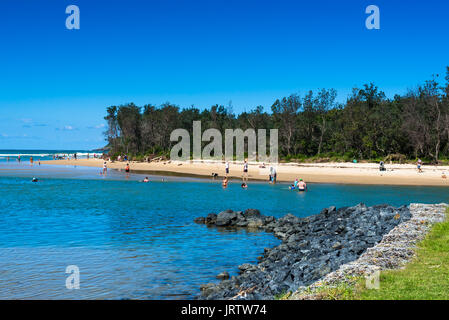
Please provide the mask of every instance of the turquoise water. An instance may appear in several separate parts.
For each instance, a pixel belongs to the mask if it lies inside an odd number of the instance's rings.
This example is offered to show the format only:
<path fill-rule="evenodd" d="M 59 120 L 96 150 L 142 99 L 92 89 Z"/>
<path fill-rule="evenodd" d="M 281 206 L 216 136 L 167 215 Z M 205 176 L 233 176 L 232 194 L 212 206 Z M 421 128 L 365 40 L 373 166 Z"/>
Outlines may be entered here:
<path fill-rule="evenodd" d="M 0 168 L 0 269 L 0 299 L 189 299 L 197 295 L 201 284 L 217 281 L 214 276 L 225 270 L 236 275 L 238 265 L 244 263 L 256 263 L 256 257 L 262 253 L 264 247 L 271 247 L 279 243 L 270 233 L 220 230 L 192 223 L 194 218 L 227 209 L 240 210 L 257 207 L 264 214 L 279 217 L 291 212 L 299 217 L 317 213 L 324 207 L 334 205 L 338 207 L 354 205 L 362 201 L 368 205 L 387 203 L 398 206 L 412 202 L 438 203 L 448 201 L 447 188 L 430 187 L 357 186 L 353 185 L 310 184 L 308 193 L 299 193 L 289 190 L 286 184 L 270 185 L 263 183 L 250 183 L 247 190 L 241 189 L 237 181 L 223 190 L 217 180 L 171 177 L 150 176 L 151 183 L 139 183 L 144 175 L 132 174 L 128 177 L 122 172 L 110 171 L 106 177 L 98 174 L 99 169 L 68 166 L 42 166 L 12 163 L 1 163 Z M 68 265 L 77 265 L 80 270 L 80 290 L 67 290 L 65 284 L 67 275 L 65 271 Z M 37 183 L 29 181 L 35 176 L 41 180 Z"/>

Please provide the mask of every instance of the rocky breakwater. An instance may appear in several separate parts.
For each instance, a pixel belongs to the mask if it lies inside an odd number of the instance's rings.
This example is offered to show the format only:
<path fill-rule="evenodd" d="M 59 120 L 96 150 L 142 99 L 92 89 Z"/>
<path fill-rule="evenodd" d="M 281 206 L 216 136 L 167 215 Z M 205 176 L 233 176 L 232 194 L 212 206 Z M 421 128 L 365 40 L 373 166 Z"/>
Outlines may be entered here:
<path fill-rule="evenodd" d="M 196 218 L 194 222 L 220 228 L 255 228 L 264 230 L 273 234 L 283 242 L 279 246 L 272 248 L 266 248 L 257 265 L 245 264 L 239 266 L 240 274 L 224 280 L 217 284 L 202 285 L 200 299 L 272 299 L 277 295 L 287 292 L 293 292 L 302 287 L 307 286 L 322 278 L 327 274 L 338 269 L 342 265 L 355 260 L 369 248 L 374 246 L 381 241 L 383 236 L 398 225 L 411 218 L 410 209 L 405 206 L 397 208 L 387 205 L 381 205 L 369 207 L 361 203 L 357 206 L 340 208 L 330 207 L 322 210 L 319 214 L 303 218 L 299 218 L 290 214 L 278 219 L 271 216 L 262 216 L 258 210 L 250 209 L 243 211 L 226 210 L 218 214 L 210 214 L 205 217 Z"/>
<path fill-rule="evenodd" d="M 328 274 L 323 278 L 307 287 L 300 287 L 297 291 L 293 293 L 290 299 L 311 300 L 320 299 L 320 289 L 324 287 L 336 287 L 343 283 L 353 285 L 361 277 L 365 278 L 372 275 L 376 272 L 389 269 L 398 269 L 402 267 L 411 260 L 415 255 L 416 246 L 419 241 L 423 240 L 434 224 L 445 221 L 447 204 L 444 203 L 440 204 L 410 204 L 409 208 L 411 216 L 411 218 L 397 226 L 384 236 L 380 242 L 373 247 L 369 248 L 356 260 L 340 266 L 337 270 Z"/>

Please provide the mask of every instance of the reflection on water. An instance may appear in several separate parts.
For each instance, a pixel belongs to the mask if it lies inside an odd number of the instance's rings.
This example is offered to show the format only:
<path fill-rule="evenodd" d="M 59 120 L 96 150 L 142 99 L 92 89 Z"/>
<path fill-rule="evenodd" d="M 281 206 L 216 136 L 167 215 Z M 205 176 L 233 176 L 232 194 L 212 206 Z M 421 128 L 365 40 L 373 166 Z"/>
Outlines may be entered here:
<path fill-rule="evenodd" d="M 286 183 L 274 186 L 261 183 L 250 183 L 248 190 L 242 190 L 237 182 L 223 190 L 218 182 L 188 178 L 166 177 L 163 183 L 161 177 L 151 177 L 152 182 L 145 184 L 138 182 L 143 176 L 132 173 L 127 179 L 123 172 L 111 171 L 107 177 L 99 176 L 96 168 L 5 166 L 0 167 L 0 185 L 2 192 L 0 199 L 0 299 L 189 299 L 197 295 L 201 284 L 216 281 L 215 276 L 224 270 L 236 275 L 238 264 L 254 263 L 265 247 L 271 247 L 279 243 L 271 234 L 211 228 L 192 223 L 194 218 L 227 209 L 240 210 L 257 207 L 264 214 L 279 217 L 287 213 L 303 216 L 313 214 L 330 205 L 342 206 L 353 205 L 362 201 L 369 205 L 384 203 L 399 205 L 415 202 L 441 202 L 448 201 L 445 188 L 419 187 L 399 187 L 310 184 L 308 193 L 299 193 L 288 190 Z M 77 265 L 80 270 L 80 290 L 65 289 L 67 265 Z M 42 180 L 35 184 L 29 180 L 36 175 Z"/>

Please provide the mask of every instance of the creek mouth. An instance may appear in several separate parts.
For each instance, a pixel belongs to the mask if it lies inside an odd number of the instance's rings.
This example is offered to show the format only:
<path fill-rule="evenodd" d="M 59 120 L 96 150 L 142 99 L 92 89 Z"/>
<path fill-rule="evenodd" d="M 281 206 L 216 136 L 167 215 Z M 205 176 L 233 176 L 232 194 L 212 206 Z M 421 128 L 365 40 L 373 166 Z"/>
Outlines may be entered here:
<path fill-rule="evenodd" d="M 235 211 L 229 210 L 194 219 L 196 223 L 219 228 L 245 228 L 249 230 L 263 230 L 272 234 L 283 242 L 274 248 L 265 248 L 263 254 L 258 259 L 258 264 L 244 264 L 239 266 L 240 274 L 229 278 L 226 271 L 217 277 L 223 279 L 219 284 L 213 283 L 202 285 L 198 299 L 216 300 L 235 299 L 258 300 L 269 300 L 287 292 L 293 292 L 301 287 L 308 286 L 347 263 L 356 260 L 369 248 L 373 247 L 382 240 L 383 236 L 402 223 L 411 219 L 411 213 L 407 206 L 395 207 L 385 204 L 368 207 L 362 203 L 355 206 L 339 208 L 333 207 L 325 208 L 318 214 L 304 218 L 300 218 L 290 214 L 278 219 L 271 216 L 262 215 L 258 209 L 248 209 L 244 211 Z"/>

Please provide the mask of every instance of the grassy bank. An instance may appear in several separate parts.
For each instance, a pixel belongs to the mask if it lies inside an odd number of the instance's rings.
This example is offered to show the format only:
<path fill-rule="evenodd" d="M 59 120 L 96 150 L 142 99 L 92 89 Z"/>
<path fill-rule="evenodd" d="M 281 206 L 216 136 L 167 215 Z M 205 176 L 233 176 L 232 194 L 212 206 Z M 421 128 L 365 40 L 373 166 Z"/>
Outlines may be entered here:
<path fill-rule="evenodd" d="M 369 290 L 365 288 L 361 290 L 355 290 L 355 299 L 374 300 L 384 299 L 382 300 L 404 299 L 408 300 L 417 299 L 449 299 L 449 219 L 445 222 L 436 224 L 426 238 L 418 246 L 416 258 L 405 267 L 405 269 L 399 270 L 385 271 L 380 274 L 380 290 Z M 449 214 L 449 207 L 446 212 Z"/>
<path fill-rule="evenodd" d="M 333 300 L 433 300 L 438 299 L 449 300 L 449 208 L 446 210 L 448 218 L 445 222 L 434 225 L 432 229 L 424 240 L 418 244 L 416 251 L 416 257 L 402 269 L 398 270 L 390 270 L 381 272 L 380 277 L 380 289 L 367 289 L 365 285 L 365 279 L 354 279 L 355 285 L 342 284 L 334 288 L 327 287 L 323 287 L 318 291 L 314 291 L 312 299 Z M 290 295 L 286 294 L 277 299 L 288 299 Z"/>

